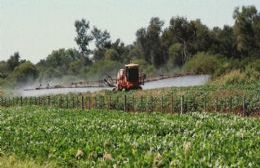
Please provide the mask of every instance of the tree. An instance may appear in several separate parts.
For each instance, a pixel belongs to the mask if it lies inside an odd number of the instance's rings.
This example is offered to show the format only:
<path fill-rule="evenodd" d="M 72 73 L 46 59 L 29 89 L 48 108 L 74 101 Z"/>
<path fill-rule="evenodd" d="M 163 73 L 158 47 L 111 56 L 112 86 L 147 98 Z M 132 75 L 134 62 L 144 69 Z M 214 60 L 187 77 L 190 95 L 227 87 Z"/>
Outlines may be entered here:
<path fill-rule="evenodd" d="M 68 69 L 70 73 L 74 74 L 75 75 L 79 75 L 80 70 L 82 69 L 84 65 L 81 60 L 77 60 L 72 62 L 71 62 L 69 66 L 69 69 Z"/>
<path fill-rule="evenodd" d="M 119 59 L 119 55 L 117 51 L 114 49 L 108 49 L 107 51 L 106 49 L 105 55 L 105 59 L 110 60 L 117 61 Z"/>
<path fill-rule="evenodd" d="M 128 46 L 129 52 L 127 56 L 130 61 L 134 59 L 143 59 L 144 58 L 143 54 L 140 49 L 135 43 L 134 45 L 130 45 Z"/>
<path fill-rule="evenodd" d="M 111 49 L 113 49 L 117 51 L 118 55 L 118 60 L 116 60 L 122 63 L 125 62 L 123 63 L 129 62 L 128 57 L 127 57 L 129 53 L 129 50 L 127 46 L 125 46 L 125 44 L 119 39 L 118 38 L 115 42 L 111 43 Z"/>
<path fill-rule="evenodd" d="M 6 78 L 8 76 L 9 70 L 8 64 L 4 61 L 0 61 L 0 78 Z"/>
<path fill-rule="evenodd" d="M 19 52 L 15 52 L 14 55 L 10 56 L 11 57 L 7 60 L 7 64 L 10 71 L 13 71 L 15 68 L 16 67 L 20 64 L 26 61 L 24 60 L 20 60 L 20 56 Z"/>
<path fill-rule="evenodd" d="M 93 30 L 91 32 L 94 39 L 95 40 L 95 44 L 96 48 L 93 53 L 93 57 L 94 61 L 97 61 L 103 59 L 105 57 L 105 53 L 107 48 L 111 48 L 110 34 L 105 30 L 106 31 L 101 31 L 101 30 L 94 26 Z"/>
<path fill-rule="evenodd" d="M 106 30 L 102 32 L 101 30 L 94 26 L 93 30 L 91 32 L 93 37 L 95 41 L 96 48 L 98 49 L 102 49 L 106 47 L 106 46 L 111 44 L 110 37 L 110 35 Z"/>
<path fill-rule="evenodd" d="M 79 60 L 81 59 L 81 55 L 80 54 L 77 50 L 73 49 L 60 49 L 56 50 L 53 50 L 51 54 L 45 59 L 47 60 L 41 60 L 41 62 L 37 65 L 41 66 L 45 66 L 46 68 L 51 67 L 59 69 L 61 69 L 62 72 L 66 72 L 67 69 L 72 61 Z"/>
<path fill-rule="evenodd" d="M 40 79 L 43 80 L 53 78 L 58 78 L 62 76 L 63 75 L 68 75 L 72 72 L 70 69 L 72 61 L 73 62 L 77 61 L 81 62 L 80 66 L 77 67 L 77 69 L 81 69 L 83 68 L 85 64 L 83 60 L 82 62 L 82 57 L 80 53 L 75 49 L 58 49 L 58 50 L 51 51 L 53 52 L 44 60 L 41 60 L 37 65 L 37 67 L 40 71 Z M 76 72 L 79 73 L 79 71 Z"/>
<path fill-rule="evenodd" d="M 169 52 L 169 60 L 170 64 L 174 65 L 172 66 L 178 65 L 176 66 L 180 66 L 184 64 L 183 55 L 183 47 L 181 43 L 175 43 L 171 45 L 168 52 Z"/>
<path fill-rule="evenodd" d="M 235 20 L 234 31 L 236 39 L 236 48 L 240 54 L 241 57 L 245 57 L 249 56 L 256 47 L 256 38 L 260 38 L 258 37 L 256 37 L 257 32 L 254 28 L 255 21 L 259 23 L 259 18 L 260 16 L 255 7 L 256 6 L 251 6 L 245 7 L 243 6 L 241 10 L 237 7 L 234 12 L 233 17 Z"/>
<path fill-rule="evenodd" d="M 103 59 L 105 60 L 101 60 L 94 63 L 84 75 L 87 78 L 93 80 L 99 80 L 103 78 L 108 74 L 112 76 L 116 75 L 118 71 L 122 66 L 121 62 L 108 60 Z"/>
<path fill-rule="evenodd" d="M 87 23 L 85 19 L 80 19 L 82 20 L 77 20 L 75 21 L 75 25 L 77 36 L 76 35 L 75 40 L 78 46 L 79 46 L 79 50 L 83 57 L 88 57 L 91 52 L 92 51 L 88 48 L 89 46 L 89 44 L 93 39 L 92 35 L 88 33 L 90 26 L 88 21 Z"/>
<path fill-rule="evenodd" d="M 194 27 L 194 25 L 189 22 L 188 22 L 186 18 L 178 17 L 175 18 L 172 18 L 170 21 L 169 31 L 171 31 L 172 37 L 173 38 L 172 40 L 182 44 L 183 46 L 183 60 L 185 61 L 191 57 L 192 53 L 188 51 L 191 50 L 191 46 L 192 42 L 196 39 L 196 31 Z"/>
<path fill-rule="evenodd" d="M 161 39 L 162 27 L 164 23 L 165 22 L 161 21 L 158 17 L 154 17 L 156 18 L 151 18 L 149 26 L 148 25 L 147 29 L 143 28 L 139 29 L 136 34 L 137 38 L 137 44 L 142 52 L 146 61 L 153 64 L 157 67 L 161 66 L 166 60 L 163 54 L 162 55 Z"/>
<path fill-rule="evenodd" d="M 11 76 L 15 79 L 18 84 L 23 84 L 28 82 L 33 81 L 38 77 L 38 71 L 35 65 L 34 66 L 31 62 L 27 61 L 23 63 L 22 63 L 18 66 L 17 66 Z"/>
<path fill-rule="evenodd" d="M 164 26 L 164 22 L 162 21 L 157 17 L 150 19 L 150 24 L 147 29 L 148 45 L 149 43 L 150 51 L 150 58 L 152 63 L 157 67 L 162 65 L 166 61 L 163 56 L 161 48 L 161 44 L 160 40 L 162 29 L 163 24 Z"/>
<path fill-rule="evenodd" d="M 142 53 L 142 56 L 143 54 L 145 60 L 150 63 L 151 63 L 151 62 L 149 54 L 150 50 L 149 52 L 149 47 L 147 39 L 147 35 L 146 30 L 145 28 L 139 28 L 141 29 L 137 30 L 136 35 L 136 44 L 138 48 L 139 48 Z"/>
<path fill-rule="evenodd" d="M 232 27 L 225 25 L 222 29 L 218 27 L 214 27 L 212 31 L 210 33 L 211 45 L 209 51 L 215 53 L 215 54 L 219 54 L 228 57 L 236 58 L 239 56 L 236 51 L 235 40 L 234 32 Z"/>
<path fill-rule="evenodd" d="M 196 54 L 197 52 L 204 51 L 208 51 L 211 45 L 213 40 L 210 36 L 210 33 L 208 28 L 205 24 L 204 26 L 199 19 L 197 19 L 189 22 L 190 30 L 191 39 L 189 40 L 190 42 L 188 50 L 191 54 L 192 55 Z"/>
<path fill-rule="evenodd" d="M 53 79 L 61 78 L 66 75 L 66 74 L 56 68 L 50 67 L 49 68 L 45 68 L 38 70 L 40 71 L 39 76 L 39 78 L 38 78 L 40 82 L 49 81 Z"/>

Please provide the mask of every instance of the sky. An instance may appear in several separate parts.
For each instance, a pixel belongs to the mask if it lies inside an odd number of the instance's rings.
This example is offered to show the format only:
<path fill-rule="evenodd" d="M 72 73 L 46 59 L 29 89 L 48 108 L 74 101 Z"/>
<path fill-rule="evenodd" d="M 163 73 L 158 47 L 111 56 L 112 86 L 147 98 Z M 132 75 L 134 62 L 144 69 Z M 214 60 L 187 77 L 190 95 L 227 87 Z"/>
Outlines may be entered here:
<path fill-rule="evenodd" d="M 74 40 L 76 35 L 75 31 L 74 22 L 79 19 L 84 18 L 89 21 L 91 26 L 94 25 L 101 29 L 109 31 L 113 40 L 120 38 L 126 44 L 131 44 L 135 39 L 135 33 L 139 28 L 147 26 L 151 17 L 158 17 L 164 21 L 167 26 L 171 17 L 178 16 L 182 16 L 191 19 L 201 19 L 202 23 L 205 24 L 211 28 L 215 26 L 223 27 L 223 25 L 233 25 L 234 21 L 232 17 L 235 7 L 254 5 L 260 11 L 260 0 L 0 0 L 0 60 L 7 60 L 14 52 L 18 51 L 22 59 L 26 59 L 36 63 L 41 59 L 45 58 L 54 50 L 62 48 L 78 48 Z"/>

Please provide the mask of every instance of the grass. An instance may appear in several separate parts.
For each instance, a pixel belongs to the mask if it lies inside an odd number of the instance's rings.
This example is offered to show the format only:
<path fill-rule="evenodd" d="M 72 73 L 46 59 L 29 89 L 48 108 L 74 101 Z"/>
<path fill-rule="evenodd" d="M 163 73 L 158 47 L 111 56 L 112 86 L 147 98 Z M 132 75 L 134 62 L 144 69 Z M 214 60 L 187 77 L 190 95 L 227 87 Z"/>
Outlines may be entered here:
<path fill-rule="evenodd" d="M 212 83 L 219 85 L 223 84 L 228 85 L 240 84 L 245 85 L 247 84 L 248 85 L 255 83 L 256 84 L 260 82 L 259 80 L 260 76 L 260 72 L 252 70 L 248 70 L 244 72 L 243 72 L 240 70 L 233 70 L 215 79 Z"/>
<path fill-rule="evenodd" d="M 38 164 L 31 160 L 22 160 L 18 158 L 15 156 L 3 156 L 5 157 L 0 157 L 0 167 L 3 168 L 55 168 L 58 166 L 53 163 Z"/>
<path fill-rule="evenodd" d="M 174 115 L 158 113 L 127 113 L 120 111 L 115 111 L 93 110 L 90 111 L 41 108 L 33 106 L 28 107 L 20 107 L 4 108 L 0 109 L 0 152 L 4 158 L 10 156 L 14 155 L 18 157 L 18 164 L 20 160 L 34 160 L 32 164 L 42 165 L 53 162 L 62 167 L 114 167 L 213 167 L 258 167 L 260 164 L 260 153 L 258 149 L 260 148 L 260 123 L 259 119 L 243 118 L 237 116 L 216 114 L 198 113 L 190 113 L 182 115 Z"/>
<path fill-rule="evenodd" d="M 1 87 L 0 88 L 0 96 L 4 96 L 4 93 Z"/>

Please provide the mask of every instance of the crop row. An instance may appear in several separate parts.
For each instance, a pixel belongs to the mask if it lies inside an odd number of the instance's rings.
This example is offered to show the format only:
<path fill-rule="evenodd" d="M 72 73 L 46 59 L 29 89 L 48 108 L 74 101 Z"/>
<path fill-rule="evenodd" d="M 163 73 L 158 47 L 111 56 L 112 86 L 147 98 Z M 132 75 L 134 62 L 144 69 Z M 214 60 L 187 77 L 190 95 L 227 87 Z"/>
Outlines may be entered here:
<path fill-rule="evenodd" d="M 232 115 L 227 115 L 200 113 L 192 113 L 180 115 L 172 115 L 160 113 L 130 113 L 114 111 L 98 110 L 64 109 L 32 106 L 18 107 L 0 108 L 0 151 L 1 155 L 10 155 L 14 154 L 22 159 L 31 159 L 41 163 L 48 161 L 53 161 L 58 163 L 62 167 L 259 167 L 260 127 L 259 120 L 248 118 L 243 118 Z"/>
<path fill-rule="evenodd" d="M 162 96 L 139 96 L 129 95 L 124 94 L 124 95 L 113 96 L 109 95 L 101 96 L 103 95 L 91 96 L 78 95 L 56 96 L 32 97 L 0 97 L 0 106 L 14 106 L 33 105 L 64 108 L 70 109 L 68 108 L 97 109 L 102 109 L 119 110 L 135 112 L 157 112 L 180 113 L 192 112 L 196 111 L 227 112 L 249 116 L 249 115 L 258 116 L 260 115 L 260 98 L 259 94 L 254 95 L 242 96 L 218 97 L 214 98 L 205 96 L 198 96 L 196 97 L 190 94 L 179 96 L 174 96 L 173 94 L 169 94 Z"/>

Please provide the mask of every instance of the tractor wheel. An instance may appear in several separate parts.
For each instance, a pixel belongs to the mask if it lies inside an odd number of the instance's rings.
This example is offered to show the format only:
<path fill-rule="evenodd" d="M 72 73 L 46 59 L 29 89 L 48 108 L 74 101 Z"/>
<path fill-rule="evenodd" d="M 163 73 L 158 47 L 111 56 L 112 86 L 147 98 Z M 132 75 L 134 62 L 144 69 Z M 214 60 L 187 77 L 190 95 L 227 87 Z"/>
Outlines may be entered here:
<path fill-rule="evenodd" d="M 142 90 L 142 88 L 143 87 L 139 86 L 135 89 L 138 90 Z"/>

